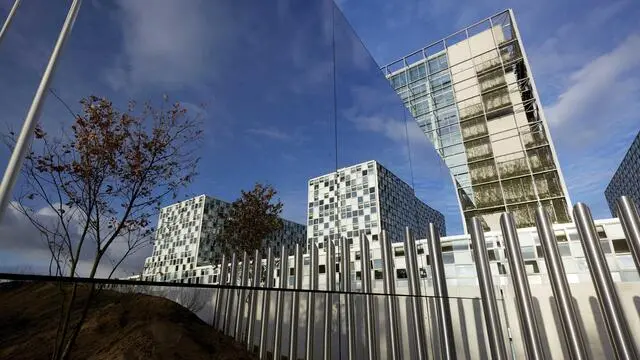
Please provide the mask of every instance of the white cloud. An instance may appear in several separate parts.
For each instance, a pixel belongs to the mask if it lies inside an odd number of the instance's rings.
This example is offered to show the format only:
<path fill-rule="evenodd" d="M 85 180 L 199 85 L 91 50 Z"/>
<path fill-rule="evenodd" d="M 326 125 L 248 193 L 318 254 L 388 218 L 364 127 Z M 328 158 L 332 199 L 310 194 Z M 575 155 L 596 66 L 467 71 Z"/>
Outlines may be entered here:
<path fill-rule="evenodd" d="M 570 123 L 604 123 L 615 121 L 618 116 L 625 116 L 630 107 L 636 107 L 639 101 L 637 95 L 638 88 L 636 84 L 637 76 L 633 74 L 631 70 L 640 70 L 640 36 L 635 34 L 628 37 L 612 51 L 601 56 L 586 64 L 579 70 L 570 75 L 568 87 L 559 95 L 555 103 L 547 109 L 549 121 L 554 125 L 562 125 Z"/>
<path fill-rule="evenodd" d="M 35 228 L 27 218 L 12 206 L 9 206 L 0 224 L 0 258 L 5 259 L 1 268 L 10 271 L 24 269 L 33 273 L 48 274 L 51 254 L 46 242 L 41 236 L 40 232 Z M 127 244 L 125 239 L 121 237 L 114 241 L 98 267 L 97 277 L 107 277 L 113 268 L 114 261 L 119 260 L 127 249 Z M 150 255 L 151 247 L 144 247 L 127 257 L 115 272 L 114 276 L 129 275 L 134 272 L 139 272 L 142 268 L 145 258 Z M 83 247 L 78 265 L 78 275 L 87 276 L 92 266 L 95 253 L 94 243 L 86 243 Z M 34 211 L 34 215 L 40 223 L 52 225 L 56 224 L 56 218 L 47 206 Z M 72 235 L 78 233 L 79 229 L 71 229 Z"/>
<path fill-rule="evenodd" d="M 212 59 L 211 54 L 216 44 L 216 40 L 224 36 L 220 31 L 216 12 L 204 11 L 207 2 L 201 0 L 179 1 L 168 0 L 146 1 L 119 1 L 120 15 L 123 37 L 123 52 L 114 66 L 105 75 L 108 84 L 117 90 L 130 86 L 159 85 L 167 87 L 179 87 L 193 81 L 208 77 L 213 71 L 215 66 L 211 64 Z"/>
<path fill-rule="evenodd" d="M 276 128 L 271 127 L 269 128 L 250 128 L 245 131 L 250 134 L 257 135 L 269 138 L 275 140 L 279 140 L 283 141 L 291 139 L 290 135 Z"/>

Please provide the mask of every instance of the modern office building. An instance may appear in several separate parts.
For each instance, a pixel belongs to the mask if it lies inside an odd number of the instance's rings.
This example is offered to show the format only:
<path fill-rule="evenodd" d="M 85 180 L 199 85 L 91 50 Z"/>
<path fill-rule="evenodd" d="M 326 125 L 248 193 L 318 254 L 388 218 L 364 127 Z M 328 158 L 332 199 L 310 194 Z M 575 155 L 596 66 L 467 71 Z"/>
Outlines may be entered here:
<path fill-rule="evenodd" d="M 155 241 L 152 256 L 145 260 L 143 277 L 148 280 L 184 282 L 197 282 L 200 275 L 212 273 L 212 266 L 220 261 L 221 253 L 218 236 L 222 230 L 223 224 L 232 204 L 208 196 L 202 195 L 166 207 L 161 209 L 158 222 Z M 306 226 L 283 219 L 283 227 L 263 240 L 263 248 L 279 249 L 283 245 L 305 244 L 306 236 Z"/>
<path fill-rule="evenodd" d="M 605 191 L 605 196 L 611 212 L 612 216 L 617 216 L 615 203 L 616 199 L 623 195 L 629 197 L 640 207 L 640 131 L 636 137 L 613 176 Z"/>
<path fill-rule="evenodd" d="M 500 212 L 509 211 L 515 214 L 518 227 L 533 226 L 535 209 L 541 204 L 546 207 L 555 223 L 571 222 L 568 209 L 570 202 L 541 104 L 512 11 L 507 10 L 459 31 L 448 37 L 416 51 L 382 68 L 392 85 L 452 172 L 465 227 L 472 216 L 482 216 L 486 230 L 498 230 Z"/>
<path fill-rule="evenodd" d="M 318 243 L 319 248 L 323 248 L 329 240 L 335 241 L 341 237 L 353 241 L 363 231 L 377 240 L 379 231 L 386 230 L 393 242 L 403 241 L 406 226 L 412 229 L 418 238 L 425 236 L 430 222 L 437 226 L 442 236 L 446 233 L 444 216 L 418 199 L 411 187 L 379 163 L 374 160 L 340 169 L 335 172 L 311 179 L 308 184 L 308 219 L 307 236 L 308 244 Z"/>

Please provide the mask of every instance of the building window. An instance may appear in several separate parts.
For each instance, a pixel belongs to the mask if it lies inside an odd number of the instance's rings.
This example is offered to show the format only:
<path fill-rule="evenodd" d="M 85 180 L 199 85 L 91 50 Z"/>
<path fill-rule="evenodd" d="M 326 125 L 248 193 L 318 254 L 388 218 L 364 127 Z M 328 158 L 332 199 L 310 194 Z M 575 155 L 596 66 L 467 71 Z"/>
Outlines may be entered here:
<path fill-rule="evenodd" d="M 397 277 L 399 279 L 406 279 L 407 277 L 407 273 L 406 269 L 396 269 Z"/>

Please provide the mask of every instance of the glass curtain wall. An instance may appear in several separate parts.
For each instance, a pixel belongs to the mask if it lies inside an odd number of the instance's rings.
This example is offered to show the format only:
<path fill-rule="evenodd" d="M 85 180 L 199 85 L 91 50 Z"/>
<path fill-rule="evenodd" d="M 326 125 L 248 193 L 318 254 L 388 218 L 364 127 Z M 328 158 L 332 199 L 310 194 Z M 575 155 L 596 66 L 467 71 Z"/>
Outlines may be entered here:
<path fill-rule="evenodd" d="M 570 221 L 567 209 L 567 198 L 547 134 L 539 103 L 533 90 L 533 81 L 509 12 L 505 11 L 460 31 L 382 68 L 391 84 L 412 114 L 426 136 L 430 140 L 453 174 L 465 220 L 478 215 L 484 217 L 486 228 L 497 229 L 500 211 L 514 211 L 518 227 L 534 226 L 533 212 L 539 203 L 549 208 L 554 222 L 560 223 Z"/>

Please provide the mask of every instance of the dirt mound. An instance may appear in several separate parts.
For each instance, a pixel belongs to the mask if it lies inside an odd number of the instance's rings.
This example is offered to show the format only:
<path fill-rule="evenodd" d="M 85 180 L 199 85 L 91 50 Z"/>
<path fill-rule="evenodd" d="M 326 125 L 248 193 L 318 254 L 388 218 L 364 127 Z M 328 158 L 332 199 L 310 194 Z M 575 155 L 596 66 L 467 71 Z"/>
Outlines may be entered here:
<path fill-rule="evenodd" d="M 71 354 L 71 359 L 245 359 L 254 359 L 231 338 L 221 334 L 182 306 L 163 298 L 137 294 L 124 294 L 112 291 L 103 290 L 94 302 Z M 53 348 L 60 311 L 62 292 L 57 285 L 50 283 L 45 284 L 12 282 L 0 284 L 0 359 L 49 359 Z M 87 287 L 79 287 L 79 298 L 85 299 L 87 292 Z M 74 318 L 79 316 L 80 309 L 75 309 Z M 63 290 L 70 291 L 70 286 L 64 285 Z"/>

